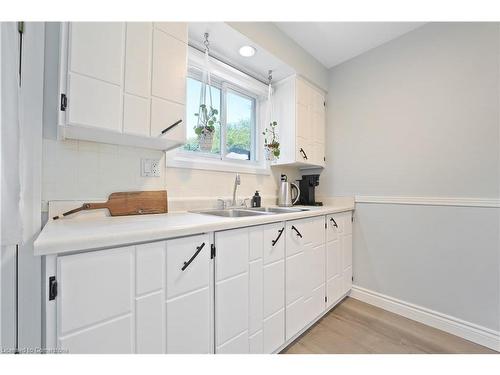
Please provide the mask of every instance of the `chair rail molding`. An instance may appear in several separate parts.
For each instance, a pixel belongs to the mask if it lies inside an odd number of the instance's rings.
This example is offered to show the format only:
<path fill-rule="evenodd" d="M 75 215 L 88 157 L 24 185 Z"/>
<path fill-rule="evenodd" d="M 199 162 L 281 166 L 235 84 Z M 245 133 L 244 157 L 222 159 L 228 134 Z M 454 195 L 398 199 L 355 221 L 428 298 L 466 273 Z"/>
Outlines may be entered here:
<path fill-rule="evenodd" d="M 459 197 L 438 197 L 422 196 L 418 197 L 406 196 L 375 196 L 355 195 L 355 203 L 382 204 L 416 205 L 441 206 L 473 207 L 500 208 L 500 198 L 481 198 Z"/>

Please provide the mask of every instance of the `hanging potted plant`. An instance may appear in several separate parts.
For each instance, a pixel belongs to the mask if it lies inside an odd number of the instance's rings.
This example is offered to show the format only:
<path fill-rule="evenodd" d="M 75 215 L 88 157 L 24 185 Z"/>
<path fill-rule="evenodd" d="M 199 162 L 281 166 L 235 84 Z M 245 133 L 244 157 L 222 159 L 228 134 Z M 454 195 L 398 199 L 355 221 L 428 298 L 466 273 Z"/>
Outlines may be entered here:
<path fill-rule="evenodd" d="M 200 104 L 199 112 L 194 115 L 198 117 L 198 122 L 194 129 L 195 132 L 198 137 L 199 145 L 201 151 L 208 152 L 212 150 L 213 141 L 215 130 L 215 126 L 218 122 L 217 116 L 219 111 L 211 106 L 207 109 L 207 104 Z"/>
<path fill-rule="evenodd" d="M 198 118 L 196 126 L 194 128 L 195 133 L 198 137 L 199 149 L 204 152 L 211 152 L 212 148 L 215 130 L 215 125 L 219 122 L 217 118 L 218 110 L 212 107 L 212 99 L 211 82 L 209 62 L 209 33 L 204 33 L 205 57 L 205 69 L 203 73 L 203 78 L 200 93 L 200 99 L 199 112 L 194 114 Z"/>
<path fill-rule="evenodd" d="M 266 128 L 263 134 L 265 137 L 265 145 L 266 159 L 270 161 L 274 161 L 278 159 L 280 155 L 280 144 L 276 132 L 277 123 L 278 122 L 274 121 L 270 123 L 269 128 Z"/>

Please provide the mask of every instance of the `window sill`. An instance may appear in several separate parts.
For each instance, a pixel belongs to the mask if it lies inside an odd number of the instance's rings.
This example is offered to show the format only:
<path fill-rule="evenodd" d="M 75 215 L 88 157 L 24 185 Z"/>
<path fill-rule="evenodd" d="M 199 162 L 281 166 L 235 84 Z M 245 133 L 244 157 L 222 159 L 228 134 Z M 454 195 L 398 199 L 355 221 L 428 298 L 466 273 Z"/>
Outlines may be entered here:
<path fill-rule="evenodd" d="M 205 170 L 226 172 L 242 173 L 264 175 L 270 175 L 271 171 L 266 162 L 262 163 L 248 164 L 229 162 L 221 160 L 211 160 L 208 158 L 184 156 L 180 153 L 175 151 L 171 153 L 167 153 L 167 167 L 181 168 L 201 170 Z"/>

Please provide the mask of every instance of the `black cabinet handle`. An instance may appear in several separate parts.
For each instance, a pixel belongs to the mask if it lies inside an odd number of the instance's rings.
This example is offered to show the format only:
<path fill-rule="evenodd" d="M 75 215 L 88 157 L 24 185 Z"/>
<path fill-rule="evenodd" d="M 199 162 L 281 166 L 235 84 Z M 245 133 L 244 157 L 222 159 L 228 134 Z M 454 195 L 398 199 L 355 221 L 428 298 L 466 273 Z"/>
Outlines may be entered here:
<path fill-rule="evenodd" d="M 186 262 L 184 262 L 184 264 L 182 268 L 181 267 L 181 271 L 183 271 L 187 268 L 200 252 L 204 247 L 205 246 L 205 242 L 204 241 L 201 245 L 196 248 L 197 250 L 191 258 Z"/>
<path fill-rule="evenodd" d="M 178 125 L 182 122 L 182 119 L 181 119 L 177 121 L 173 124 L 161 131 L 161 135 L 165 134 L 167 132 L 173 128 Z"/>
<path fill-rule="evenodd" d="M 303 237 L 302 235 L 295 226 L 292 225 L 291 229 L 295 231 L 297 235 L 301 238 Z"/>
<path fill-rule="evenodd" d="M 278 235 L 276 239 L 272 241 L 272 246 L 274 247 L 276 243 L 277 243 L 281 236 L 285 228 L 283 227 L 282 229 L 278 231 Z"/>
<path fill-rule="evenodd" d="M 337 228 L 338 228 L 338 226 L 336 222 L 333 218 L 330 218 L 330 221 L 333 222 L 333 226 Z"/>
<path fill-rule="evenodd" d="M 304 159 L 308 160 L 308 159 L 307 155 L 303 149 L 304 148 L 300 148 L 300 152 L 301 152 Z"/>

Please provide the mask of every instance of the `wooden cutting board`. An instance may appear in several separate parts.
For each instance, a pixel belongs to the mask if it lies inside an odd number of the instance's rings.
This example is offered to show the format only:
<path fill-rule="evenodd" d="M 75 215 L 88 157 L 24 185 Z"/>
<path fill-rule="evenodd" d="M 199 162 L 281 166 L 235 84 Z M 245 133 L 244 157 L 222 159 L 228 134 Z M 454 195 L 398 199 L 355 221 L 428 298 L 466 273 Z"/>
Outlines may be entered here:
<path fill-rule="evenodd" d="M 159 191 L 148 191 L 126 192 L 115 192 L 110 195 L 107 202 L 95 203 L 85 203 L 80 207 L 74 209 L 52 218 L 55 220 L 81 211 L 88 210 L 101 209 L 105 208 L 109 210 L 111 216 L 141 215 L 166 213 L 168 212 L 167 193 L 166 189 Z"/>

